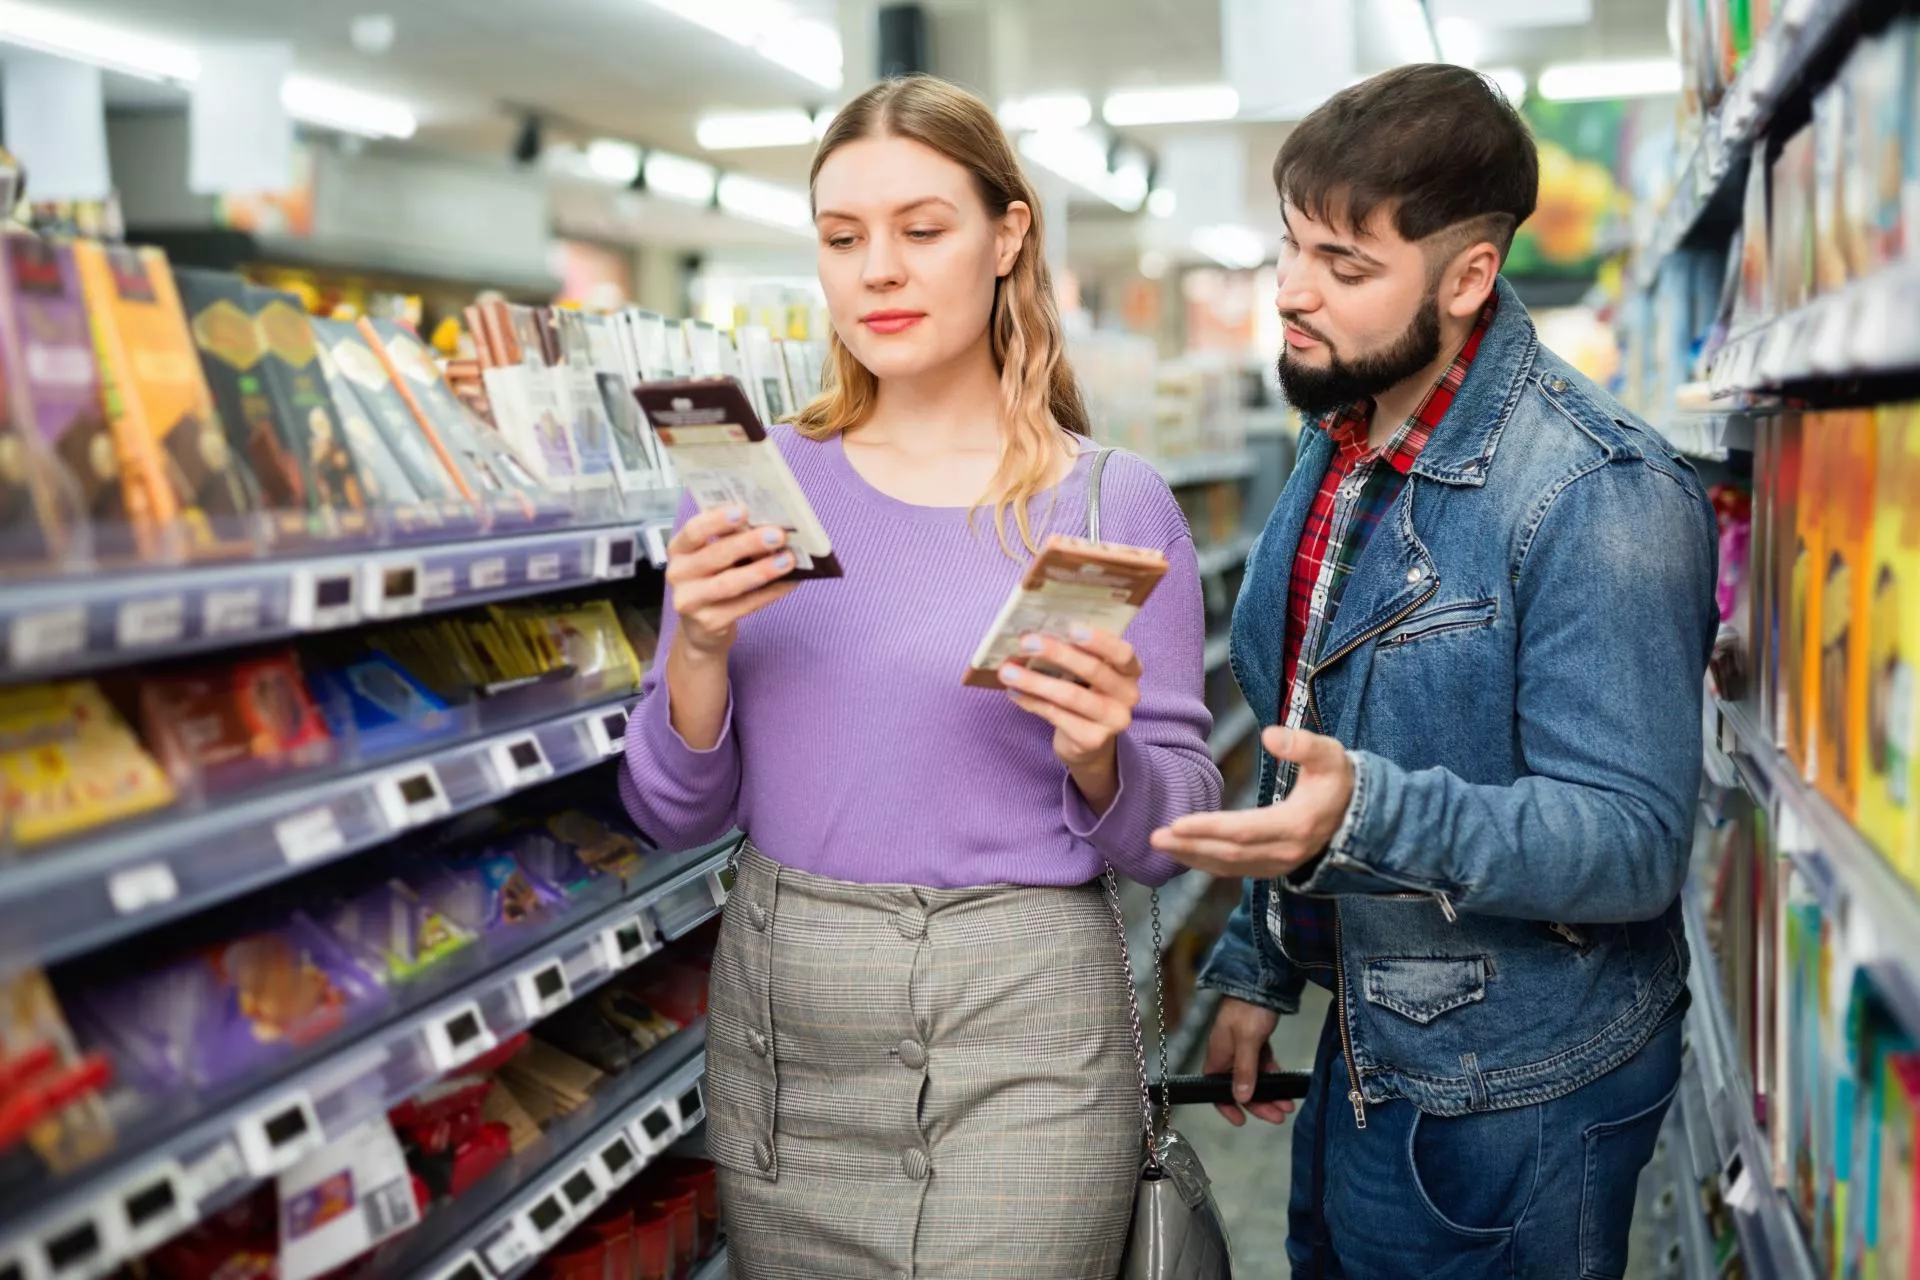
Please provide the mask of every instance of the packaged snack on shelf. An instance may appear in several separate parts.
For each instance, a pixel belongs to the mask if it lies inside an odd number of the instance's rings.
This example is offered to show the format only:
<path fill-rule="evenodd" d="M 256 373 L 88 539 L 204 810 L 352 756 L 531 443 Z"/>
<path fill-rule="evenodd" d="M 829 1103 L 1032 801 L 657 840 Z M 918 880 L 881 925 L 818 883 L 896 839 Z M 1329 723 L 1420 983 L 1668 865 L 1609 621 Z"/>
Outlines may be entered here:
<path fill-rule="evenodd" d="M 250 285 L 245 290 L 246 307 L 253 316 L 265 347 L 260 366 L 283 440 L 301 455 L 300 464 L 309 508 L 325 527 L 348 538 L 360 539 L 372 530 L 371 508 L 382 500 L 365 474 L 374 464 L 360 462 L 340 423 L 308 316 L 294 295 Z M 398 466 L 388 453 L 383 464 L 391 469 Z"/>
<path fill-rule="evenodd" d="M 144 1089 L 163 1093 L 183 1086 L 207 1088 L 243 1077 L 295 1048 L 318 1041 L 379 1004 L 384 991 L 322 928 L 298 912 L 284 923 L 78 993 L 76 1015 L 96 1041 L 108 1046 L 123 1074 Z"/>
<path fill-rule="evenodd" d="M 1920 405 L 1905 404 L 1878 409 L 1877 454 L 1870 555 L 1867 567 L 1868 608 L 1865 714 L 1863 737 L 1856 750 L 1863 767 L 1858 822 L 1867 838 L 1907 877 L 1920 880 L 1920 827 L 1916 827 L 1916 737 L 1920 730 L 1920 709 L 1915 698 L 1915 665 L 1920 649 Z"/>
<path fill-rule="evenodd" d="M 104 411 L 95 355 L 71 247 L 20 232 L 0 235 L 0 375 L 4 376 L 4 399 L 0 399 L 0 563 L 15 571 L 45 566 L 46 562 L 83 561 L 94 553 L 97 534 L 102 555 L 121 556 L 131 548 L 132 530 L 115 442 Z"/>
<path fill-rule="evenodd" d="M 307 423 L 320 455 L 329 461 L 336 484 L 349 475 L 343 464 L 350 465 L 365 491 L 366 501 L 402 538 L 429 535 L 446 527 L 448 518 L 440 504 L 417 488 L 410 469 L 383 432 L 378 429 L 352 382 L 348 379 L 308 320 L 315 359 L 311 368 L 318 371 L 326 405 L 309 404 Z M 472 527 L 469 513 L 453 506 L 454 531 Z M 316 475 L 329 474 L 316 465 Z"/>
<path fill-rule="evenodd" d="M 27 968 L 0 979 L 0 1157 L 23 1139 L 47 1172 L 60 1176 L 107 1153 L 115 1142 L 115 1127 L 101 1096 L 112 1075 L 104 1057 L 83 1057 L 45 974 L 39 968 Z"/>
<path fill-rule="evenodd" d="M 1843 72 L 1853 105 L 1850 123 L 1851 144 L 1846 169 L 1846 226 L 1850 236 L 1849 260 L 1857 278 L 1901 261 L 1905 251 L 1907 185 L 1920 179 L 1904 170 L 1904 156 L 1913 115 L 1913 36 L 1911 20 L 1902 20 L 1881 35 L 1863 38 Z"/>
<path fill-rule="evenodd" d="M 1766 142 L 1755 143 L 1745 191 L 1740 244 L 1740 290 L 1734 325 L 1736 331 L 1773 315 L 1774 298 L 1771 276 L 1771 242 L 1768 217 L 1769 173 L 1766 161 Z"/>
<path fill-rule="evenodd" d="M 676 943 L 676 949 L 627 974 L 617 983 L 618 987 L 640 998 L 645 1004 L 681 1026 L 690 1025 L 707 1014 L 707 996 L 710 978 L 710 966 L 681 951 Z"/>
<path fill-rule="evenodd" d="M 409 886 L 398 880 L 388 880 L 318 915 L 319 921 L 365 970 L 384 983 L 407 981 L 470 944 L 475 935 L 425 903 Z"/>
<path fill-rule="evenodd" d="M 555 307 L 539 313 L 548 331 L 544 347 L 550 354 L 547 375 L 553 381 L 559 401 L 564 407 L 585 492 L 606 497 L 620 487 L 613 427 L 606 410 L 584 317 L 576 310 Z"/>
<path fill-rule="evenodd" d="M 542 916 L 565 903 L 565 895 L 528 874 L 511 851 L 485 850 L 448 856 L 420 874 L 402 876 L 427 905 L 473 935 L 487 934 L 513 927 Z"/>
<path fill-rule="evenodd" d="M 1819 769 L 1818 728 L 1820 721 L 1820 631 L 1828 564 L 1826 546 L 1829 505 L 1828 471 L 1835 441 L 1831 414 L 1807 414 L 1804 419 L 1800 492 L 1797 504 L 1797 537 L 1791 583 L 1789 638 L 1786 642 L 1796 689 L 1789 703 L 1789 736 L 1784 746 L 1806 779 L 1817 780 Z M 1789 665 L 1783 655 L 1783 672 Z"/>
<path fill-rule="evenodd" d="M 461 723 L 444 701 L 387 654 L 375 652 L 341 659 L 313 670 L 309 678 L 313 695 L 336 740 L 352 742 L 360 756 L 376 757 L 417 749 L 455 731 Z"/>
<path fill-rule="evenodd" d="M 279 1280 L 279 1244 L 277 1198 L 273 1185 L 265 1184 L 230 1208 L 221 1209 L 141 1260 L 140 1265 L 150 1280 Z"/>
<path fill-rule="evenodd" d="M 362 337 L 383 362 L 394 387 L 416 424 L 466 500 L 487 511 L 494 525 L 524 523 L 558 514 L 559 505 L 507 442 L 470 416 L 441 374 L 426 346 L 411 332 L 391 320 L 362 319 L 357 323 Z"/>
<path fill-rule="evenodd" d="M 1920 1160 L 1920 1054 L 1894 1053 L 1881 1060 L 1883 1071 L 1878 1084 L 1880 1151 L 1877 1241 L 1866 1273 L 1890 1280 L 1920 1272 L 1920 1238 L 1916 1232 L 1916 1194 L 1920 1194 L 1920 1179 L 1916 1179 L 1916 1160 Z"/>
<path fill-rule="evenodd" d="M 585 336 L 595 385 L 609 424 L 616 477 L 623 494 L 655 489 L 663 484 L 651 446 L 650 433 L 631 394 L 641 378 L 629 343 L 623 340 L 620 317 L 587 313 L 568 313 Z"/>
<path fill-rule="evenodd" d="M 273 526 L 276 543 L 299 543 L 328 533 L 325 527 L 309 520 L 311 482 L 307 470 L 309 450 L 304 440 L 287 433 L 299 425 L 280 420 L 264 377 L 265 339 L 249 306 L 248 286 L 237 274 L 177 267 L 173 272 L 214 404 L 225 426 L 228 442 L 250 466 Z"/>
<path fill-rule="evenodd" d="M 597 991 L 543 1021 L 537 1037 L 607 1074 L 621 1073 L 679 1031 L 682 1026 L 640 998 L 613 985 Z"/>
<path fill-rule="evenodd" d="M 93 681 L 0 688 L 0 838 L 0 844 L 31 846 L 160 808 L 175 801 L 175 787 Z"/>
<path fill-rule="evenodd" d="M 793 397 L 784 366 L 777 356 L 771 333 L 763 326 L 749 325 L 738 328 L 734 335 L 743 370 L 743 381 L 764 422 L 776 422 L 788 417 L 794 410 Z"/>
<path fill-rule="evenodd" d="M 1853 277 L 1843 227 L 1846 189 L 1845 174 L 1851 100 L 1846 82 L 1840 78 L 1815 95 L 1813 129 L 1814 168 L 1813 177 L 1813 295 L 1819 296 L 1838 292 Z"/>
<path fill-rule="evenodd" d="M 607 811 L 619 806 L 603 806 L 600 812 L 584 807 L 569 807 L 546 818 L 543 824 L 545 832 L 584 864 L 601 874 L 618 876 L 623 880 L 631 880 L 647 863 L 646 848 L 622 811 L 617 815 Z"/>
<path fill-rule="evenodd" d="M 345 395 L 354 398 L 364 417 L 398 461 L 413 492 L 430 505 L 443 530 L 470 530 L 480 525 L 479 511 L 467 496 L 465 484 L 430 443 L 388 369 L 361 332 L 350 322 L 316 319 L 309 322 L 338 377 L 333 381 L 336 400 Z M 341 406 L 343 420 L 351 410 Z"/>
<path fill-rule="evenodd" d="M 581 474 L 558 386 L 548 374 L 542 347 L 545 337 L 534 313 L 529 308 L 492 300 L 475 308 L 480 326 L 473 331 L 483 368 L 482 376 L 502 434 L 551 493 L 569 494 L 580 488 Z"/>
<path fill-rule="evenodd" d="M 496 1085 L 486 1098 L 482 1108 L 483 1125 L 496 1126 L 505 1131 L 512 1154 L 519 1154 L 538 1143 L 543 1135 L 540 1125 L 521 1103 L 510 1089 Z"/>
<path fill-rule="evenodd" d="M 498 1070 L 497 1077 L 501 1085 L 514 1094 L 521 1105 L 536 1122 L 543 1125 L 578 1111 L 590 1102 L 594 1090 L 605 1078 L 605 1074 L 591 1065 L 536 1037 L 517 1055 Z"/>
<path fill-rule="evenodd" d="M 96 342 L 104 401 L 109 411 L 131 512 L 148 534 L 149 554 L 163 554 L 169 528 L 183 531 L 188 554 L 240 554 L 255 550 L 258 530 L 253 522 L 261 507 L 256 481 L 229 445 L 201 371 L 201 365 L 163 253 L 80 240 L 73 246 Z"/>
<path fill-rule="evenodd" d="M 1803 473 L 1803 414 L 1787 413 L 1772 419 L 1767 525 L 1765 532 L 1771 580 L 1766 624 L 1770 638 L 1769 664 L 1766 675 L 1771 691 L 1766 731 L 1774 742 L 1784 748 L 1792 741 L 1797 722 L 1791 722 L 1793 702 L 1798 692 L 1798 632 L 1793 630 L 1799 619 L 1793 595 L 1798 552 L 1798 506 Z"/>
<path fill-rule="evenodd" d="M 1804 306 L 1812 294 L 1814 253 L 1815 132 L 1810 124 L 1790 137 L 1773 163 L 1770 231 L 1772 250 L 1772 279 L 1775 315 Z"/>
<path fill-rule="evenodd" d="M 1868 681 L 1867 642 L 1871 588 L 1868 566 L 1871 545 L 1875 415 L 1869 410 L 1845 410 L 1827 416 L 1827 450 L 1824 575 L 1818 619 L 1820 676 L 1817 759 L 1814 779 L 1837 808 L 1851 819 L 1855 814 L 1862 768 L 1853 746 L 1864 738 Z"/>
<path fill-rule="evenodd" d="M 143 729 L 177 788 L 221 796 L 288 772 L 318 767 L 333 759 L 334 740 L 306 688 L 298 654 L 286 650 L 242 662 L 211 665 L 145 677 L 139 691 Z"/>

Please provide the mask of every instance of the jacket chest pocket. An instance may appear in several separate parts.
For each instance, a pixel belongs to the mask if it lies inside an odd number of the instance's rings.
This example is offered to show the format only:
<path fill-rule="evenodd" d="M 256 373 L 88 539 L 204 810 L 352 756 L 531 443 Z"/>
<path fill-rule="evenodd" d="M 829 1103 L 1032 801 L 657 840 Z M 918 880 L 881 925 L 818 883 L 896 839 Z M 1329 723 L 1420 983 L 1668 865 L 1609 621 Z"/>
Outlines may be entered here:
<path fill-rule="evenodd" d="M 1365 966 L 1365 995 L 1367 1000 L 1425 1027 L 1450 1011 L 1485 1000 L 1486 981 L 1492 962 L 1482 955 L 1473 957 L 1391 958 L 1367 959 Z"/>
<path fill-rule="evenodd" d="M 1490 629 L 1498 619 L 1499 601 L 1493 598 L 1446 602 L 1432 605 L 1402 620 L 1377 643 L 1376 650 L 1389 650 L 1449 635 Z"/>

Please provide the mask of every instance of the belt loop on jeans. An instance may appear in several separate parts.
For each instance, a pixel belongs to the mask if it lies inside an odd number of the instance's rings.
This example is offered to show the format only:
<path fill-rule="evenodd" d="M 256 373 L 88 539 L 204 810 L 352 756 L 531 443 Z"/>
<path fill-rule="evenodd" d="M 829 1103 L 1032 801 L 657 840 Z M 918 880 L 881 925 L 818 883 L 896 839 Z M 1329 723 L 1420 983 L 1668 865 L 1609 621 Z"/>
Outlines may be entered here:
<path fill-rule="evenodd" d="M 1477 1111 L 1486 1109 L 1489 1099 L 1489 1095 L 1484 1078 L 1478 1066 L 1476 1053 L 1466 1053 L 1461 1055 L 1459 1060 L 1468 1089 L 1471 1109 Z"/>

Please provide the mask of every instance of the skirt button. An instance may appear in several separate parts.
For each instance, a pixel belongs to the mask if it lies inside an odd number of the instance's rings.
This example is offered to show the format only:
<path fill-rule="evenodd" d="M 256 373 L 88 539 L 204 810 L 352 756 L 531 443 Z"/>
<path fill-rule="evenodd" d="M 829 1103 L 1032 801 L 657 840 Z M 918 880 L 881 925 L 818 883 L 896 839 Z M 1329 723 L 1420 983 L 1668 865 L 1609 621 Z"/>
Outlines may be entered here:
<path fill-rule="evenodd" d="M 768 923 L 768 915 L 765 909 L 758 903 L 750 900 L 745 903 L 745 913 L 747 922 L 752 929 L 759 932 L 764 932 Z"/>
<path fill-rule="evenodd" d="M 915 1181 L 926 1180 L 930 1175 L 930 1163 L 924 1151 L 916 1148 L 905 1152 L 902 1163 L 906 1176 Z"/>
<path fill-rule="evenodd" d="M 898 1047 L 898 1054 L 902 1065 L 911 1070 L 919 1070 L 925 1067 L 927 1060 L 926 1052 L 923 1046 L 914 1040 L 909 1039 L 902 1041 Z"/>
<path fill-rule="evenodd" d="M 773 1167 L 774 1159 L 774 1150 L 771 1143 L 765 1139 L 756 1140 L 754 1152 L 756 1162 L 762 1171 L 769 1171 Z"/>
<path fill-rule="evenodd" d="M 764 1058 L 769 1056 L 770 1048 L 770 1043 L 767 1037 L 758 1030 L 750 1029 L 747 1034 L 749 1046 L 756 1055 Z"/>
<path fill-rule="evenodd" d="M 902 937 L 909 940 L 918 940 L 926 937 L 927 927 L 926 912 L 916 907 L 901 911 L 896 917 L 896 928 Z"/>

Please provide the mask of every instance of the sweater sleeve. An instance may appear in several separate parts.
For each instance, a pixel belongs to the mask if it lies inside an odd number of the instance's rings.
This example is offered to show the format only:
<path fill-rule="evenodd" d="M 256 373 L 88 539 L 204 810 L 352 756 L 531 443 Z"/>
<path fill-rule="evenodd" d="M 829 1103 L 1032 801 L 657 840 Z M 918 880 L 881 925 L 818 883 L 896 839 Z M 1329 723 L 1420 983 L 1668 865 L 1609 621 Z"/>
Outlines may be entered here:
<path fill-rule="evenodd" d="M 639 706 L 629 719 L 619 780 L 620 797 L 631 819 L 659 848 L 690 849 L 718 840 L 736 826 L 741 766 L 731 693 L 720 737 L 711 750 L 692 749 L 672 725 L 669 689 L 665 679 L 666 658 L 678 628 L 671 587 L 666 587 L 657 659 L 643 682 Z M 690 517 L 692 504 L 682 511 L 678 525 Z"/>
<path fill-rule="evenodd" d="M 1153 529 L 1174 534 L 1168 543 L 1150 535 L 1135 545 L 1160 545 L 1170 569 L 1126 634 L 1141 660 L 1140 700 L 1130 727 L 1117 741 L 1119 789 L 1106 813 L 1095 815 L 1068 774 L 1063 785 L 1065 820 L 1070 833 L 1091 843 L 1112 866 L 1143 884 L 1162 885 L 1182 871 L 1180 865 L 1149 848 L 1151 832 L 1185 815 L 1219 809 L 1224 785 L 1210 750 L 1211 715 L 1205 704 L 1205 610 L 1195 547 L 1178 507 L 1157 474 L 1130 457 L 1127 471 L 1111 478 L 1102 502 L 1117 516 L 1130 508 L 1148 519 L 1113 520 L 1112 538 L 1131 542 Z"/>

